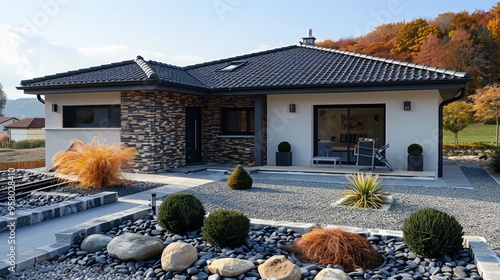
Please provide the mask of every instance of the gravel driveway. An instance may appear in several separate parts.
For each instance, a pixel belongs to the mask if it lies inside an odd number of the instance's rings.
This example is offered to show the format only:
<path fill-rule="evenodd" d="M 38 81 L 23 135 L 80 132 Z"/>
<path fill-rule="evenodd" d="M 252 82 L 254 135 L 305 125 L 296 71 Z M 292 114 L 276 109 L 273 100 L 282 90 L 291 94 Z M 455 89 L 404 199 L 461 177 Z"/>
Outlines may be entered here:
<path fill-rule="evenodd" d="M 388 212 L 369 210 L 349 210 L 343 207 L 331 206 L 345 188 L 345 184 L 333 182 L 315 182 L 293 181 L 294 175 L 287 180 L 276 180 L 262 179 L 260 174 L 251 175 L 254 179 L 253 187 L 248 190 L 235 191 L 228 188 L 226 182 L 216 182 L 189 189 L 187 192 L 191 193 L 201 200 L 208 212 L 221 208 L 239 210 L 251 218 L 300 222 L 312 222 L 322 224 L 345 225 L 364 228 L 376 228 L 389 230 L 401 230 L 404 219 L 413 212 L 424 207 L 432 207 L 446 212 L 456 217 L 462 225 L 466 235 L 477 235 L 485 237 L 492 247 L 496 249 L 500 247 L 500 185 L 489 176 L 482 168 L 462 167 L 463 171 L 473 186 L 473 190 L 440 187 L 390 186 L 384 187 L 394 196 L 395 202 Z"/>

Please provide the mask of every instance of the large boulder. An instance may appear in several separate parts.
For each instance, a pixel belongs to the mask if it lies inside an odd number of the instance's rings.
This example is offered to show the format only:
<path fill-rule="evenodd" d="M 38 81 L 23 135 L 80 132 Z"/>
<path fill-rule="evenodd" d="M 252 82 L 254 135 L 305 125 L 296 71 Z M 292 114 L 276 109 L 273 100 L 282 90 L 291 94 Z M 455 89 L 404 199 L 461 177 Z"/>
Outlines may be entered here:
<path fill-rule="evenodd" d="M 273 278 L 277 280 L 301 280 L 301 275 L 300 268 L 296 265 L 290 261 L 284 256 L 273 256 L 267 260 L 262 264 L 258 267 L 258 271 L 262 279 L 266 279 Z"/>
<path fill-rule="evenodd" d="M 145 260 L 151 258 L 157 257 L 162 253 L 163 247 L 163 242 L 159 238 L 141 235 L 141 234 L 132 234 L 126 234 L 115 237 L 107 246 L 109 256 L 125 261 L 129 261 L 130 260 L 134 261 Z"/>
<path fill-rule="evenodd" d="M 92 234 L 88 236 L 81 242 L 80 247 L 81 250 L 86 251 L 90 253 L 94 253 L 98 251 L 101 251 L 106 248 L 108 244 L 112 241 L 113 238 L 109 236 L 102 234 Z"/>
<path fill-rule="evenodd" d="M 213 274 L 218 274 L 223 277 L 233 277 L 242 274 L 246 273 L 254 268 L 256 266 L 250 261 L 240 259 L 230 258 L 223 258 L 221 259 L 217 259 L 211 262 L 208 266 L 209 271 Z"/>
<path fill-rule="evenodd" d="M 347 274 L 343 271 L 338 269 L 328 268 L 324 268 L 326 269 L 322 269 L 315 277 L 314 280 L 352 280 L 352 278 L 346 275 Z"/>
<path fill-rule="evenodd" d="M 198 254 L 196 248 L 190 244 L 179 242 L 175 242 L 170 244 L 164 249 L 162 254 L 161 259 L 162 268 L 164 271 L 177 272 L 183 271 L 190 267 L 198 258 Z"/>

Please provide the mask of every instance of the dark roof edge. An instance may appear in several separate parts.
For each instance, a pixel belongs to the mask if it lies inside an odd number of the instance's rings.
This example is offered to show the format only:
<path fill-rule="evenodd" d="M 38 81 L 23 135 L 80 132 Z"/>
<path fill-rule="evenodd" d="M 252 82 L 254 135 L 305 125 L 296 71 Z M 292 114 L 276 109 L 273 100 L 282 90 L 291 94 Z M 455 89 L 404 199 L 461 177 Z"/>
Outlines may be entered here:
<path fill-rule="evenodd" d="M 324 51 L 333 52 L 339 54 L 347 55 L 371 60 L 389 63 L 394 64 L 399 66 L 403 66 L 415 68 L 439 73 L 446 74 L 462 78 L 471 78 L 470 74 L 466 72 L 462 72 L 449 69 L 432 66 L 428 65 L 409 62 L 405 62 L 387 58 L 378 57 L 360 53 L 347 51 L 343 51 L 336 49 L 315 46 L 305 45 L 298 45 L 301 47 L 319 50 Z"/>
<path fill-rule="evenodd" d="M 157 80 L 159 79 L 159 75 L 153 70 L 143 58 L 142 56 L 138 55 L 134 61 L 144 72 L 148 79 L 153 79 Z"/>
<path fill-rule="evenodd" d="M 87 68 L 83 68 L 66 72 L 62 72 L 54 74 L 27 80 L 22 80 L 20 85 L 24 85 L 30 83 L 34 83 L 48 79 L 60 78 L 68 76 L 75 74 L 80 74 L 90 72 L 92 71 L 105 69 L 113 67 L 126 65 L 132 63 L 134 63 L 134 60 L 125 60 L 127 61 L 118 62 L 96 66 L 91 67 Z"/>
<path fill-rule="evenodd" d="M 291 45 L 289 46 L 281 47 L 268 50 L 250 53 L 233 57 L 210 61 L 182 67 L 182 69 L 187 70 L 204 66 L 226 62 L 243 59 L 246 58 L 264 54 L 271 53 L 288 49 L 294 48 L 298 47 L 295 45 Z"/>

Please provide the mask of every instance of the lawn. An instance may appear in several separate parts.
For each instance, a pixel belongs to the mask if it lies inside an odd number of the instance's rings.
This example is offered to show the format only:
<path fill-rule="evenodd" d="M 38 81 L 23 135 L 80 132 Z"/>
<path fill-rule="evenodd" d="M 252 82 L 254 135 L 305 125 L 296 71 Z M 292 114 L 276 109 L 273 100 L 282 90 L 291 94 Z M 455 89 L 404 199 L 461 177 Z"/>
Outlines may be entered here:
<path fill-rule="evenodd" d="M 0 148 L 0 153 L 3 152 L 12 151 L 12 149 L 8 148 Z"/>
<path fill-rule="evenodd" d="M 458 139 L 459 143 L 469 143 L 482 142 L 494 144 L 495 140 L 495 131 L 496 127 L 497 126 L 493 125 L 473 124 L 470 125 L 462 131 L 458 133 Z M 449 144 L 454 144 L 454 135 L 451 131 L 444 130 L 443 138 L 443 142 Z"/>

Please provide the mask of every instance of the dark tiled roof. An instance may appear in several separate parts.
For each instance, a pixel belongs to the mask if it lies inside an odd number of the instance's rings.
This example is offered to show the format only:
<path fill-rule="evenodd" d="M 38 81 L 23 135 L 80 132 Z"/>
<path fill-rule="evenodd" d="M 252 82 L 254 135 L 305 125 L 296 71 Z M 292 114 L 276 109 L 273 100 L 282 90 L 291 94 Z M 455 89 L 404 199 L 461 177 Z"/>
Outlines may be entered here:
<path fill-rule="evenodd" d="M 19 121 L 18 121 L 6 126 L 6 128 L 31 128 L 29 129 L 38 128 L 44 128 L 45 126 L 45 118 L 26 118 Z"/>
<path fill-rule="evenodd" d="M 401 84 L 429 83 L 454 81 L 464 83 L 470 79 L 467 73 L 364 55 L 361 54 L 311 46 L 291 46 L 230 58 L 184 67 L 179 67 L 153 61 L 146 61 L 138 55 L 137 59 L 38 78 L 21 82 L 21 89 L 51 86 L 85 84 L 105 84 L 113 82 L 140 82 L 146 80 L 155 80 L 160 83 L 197 88 L 202 91 L 223 90 L 253 89 L 301 87 L 316 87 L 327 86 L 334 87 Z M 236 60 L 245 63 L 232 71 L 219 71 Z"/>
<path fill-rule="evenodd" d="M 0 124 L 1 124 L 13 119 L 18 120 L 17 118 L 13 117 L 0 117 Z"/>

